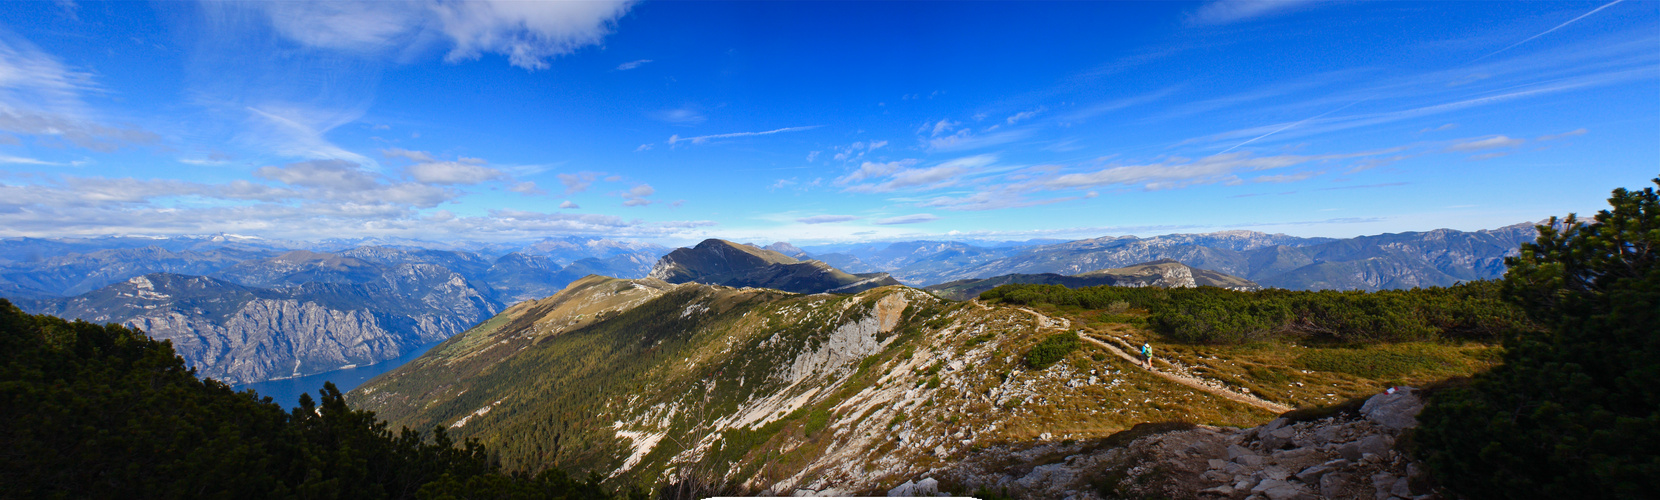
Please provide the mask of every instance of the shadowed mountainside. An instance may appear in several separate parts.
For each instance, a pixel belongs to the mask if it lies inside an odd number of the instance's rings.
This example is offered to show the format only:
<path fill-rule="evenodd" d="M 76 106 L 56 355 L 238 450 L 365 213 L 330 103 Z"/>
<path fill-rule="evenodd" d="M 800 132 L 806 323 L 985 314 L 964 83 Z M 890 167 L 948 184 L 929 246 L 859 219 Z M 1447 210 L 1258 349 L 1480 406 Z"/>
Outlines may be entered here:
<path fill-rule="evenodd" d="M 841 271 L 823 262 L 814 260 L 802 261 L 779 252 L 717 239 L 708 239 L 693 247 L 673 250 L 658 261 L 648 276 L 670 283 L 682 283 L 693 282 L 738 287 L 770 288 L 795 293 L 854 293 L 883 286 L 900 284 L 885 273 L 851 274 Z"/>

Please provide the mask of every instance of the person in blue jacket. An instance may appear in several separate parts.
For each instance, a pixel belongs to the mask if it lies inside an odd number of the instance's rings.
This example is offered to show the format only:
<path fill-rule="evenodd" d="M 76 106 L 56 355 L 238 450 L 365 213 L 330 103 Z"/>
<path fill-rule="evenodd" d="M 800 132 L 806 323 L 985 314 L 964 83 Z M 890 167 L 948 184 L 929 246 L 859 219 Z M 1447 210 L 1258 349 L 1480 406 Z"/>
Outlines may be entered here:
<path fill-rule="evenodd" d="M 1141 349 L 1141 353 L 1148 368 L 1151 368 L 1151 352 L 1150 345 L 1145 342 Z"/>

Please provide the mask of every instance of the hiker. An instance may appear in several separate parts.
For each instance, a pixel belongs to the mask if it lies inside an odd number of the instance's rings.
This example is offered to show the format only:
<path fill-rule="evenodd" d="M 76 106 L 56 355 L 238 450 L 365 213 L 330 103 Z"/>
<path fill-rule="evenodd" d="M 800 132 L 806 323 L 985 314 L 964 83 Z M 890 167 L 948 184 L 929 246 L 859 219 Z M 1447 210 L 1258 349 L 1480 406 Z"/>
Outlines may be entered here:
<path fill-rule="evenodd" d="M 1148 368 L 1152 367 L 1151 359 L 1151 354 L 1150 345 L 1145 342 L 1141 349 L 1141 353 L 1144 359 L 1145 364 Z"/>

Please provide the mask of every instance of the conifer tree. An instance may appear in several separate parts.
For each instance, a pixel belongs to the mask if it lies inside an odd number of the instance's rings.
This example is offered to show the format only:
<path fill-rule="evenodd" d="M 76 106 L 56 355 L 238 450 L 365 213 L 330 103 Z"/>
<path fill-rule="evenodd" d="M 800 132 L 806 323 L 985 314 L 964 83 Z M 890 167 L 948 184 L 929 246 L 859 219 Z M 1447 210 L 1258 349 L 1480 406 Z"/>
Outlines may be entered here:
<path fill-rule="evenodd" d="M 1417 452 L 1440 481 L 1469 498 L 1650 498 L 1660 490 L 1660 270 L 1655 269 L 1660 250 L 1660 200 L 1652 187 L 1640 191 L 1614 190 L 1609 207 L 1586 224 L 1572 215 L 1540 226 L 1537 242 L 1523 245 L 1519 256 L 1508 259 L 1504 285 L 1506 298 L 1521 306 L 1545 330 L 1515 334 L 1506 339 L 1505 364 L 1475 378 L 1468 388 L 1450 389 L 1434 396 L 1421 416 L 1416 438 Z"/>

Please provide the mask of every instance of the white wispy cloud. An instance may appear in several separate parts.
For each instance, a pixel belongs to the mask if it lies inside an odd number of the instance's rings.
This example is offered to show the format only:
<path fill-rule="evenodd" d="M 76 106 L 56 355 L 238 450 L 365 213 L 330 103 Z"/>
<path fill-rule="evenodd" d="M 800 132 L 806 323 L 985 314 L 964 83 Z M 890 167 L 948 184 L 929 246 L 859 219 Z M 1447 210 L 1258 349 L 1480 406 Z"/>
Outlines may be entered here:
<path fill-rule="evenodd" d="M 805 224 L 819 224 L 845 222 L 862 219 L 862 217 L 849 215 L 818 215 L 807 217 L 799 218 L 795 221 Z"/>
<path fill-rule="evenodd" d="M 707 119 L 701 112 L 691 107 L 683 107 L 681 108 L 659 111 L 650 115 L 653 119 L 667 123 L 677 125 L 695 125 L 703 122 Z"/>
<path fill-rule="evenodd" d="M 994 155 L 986 154 L 955 159 L 925 168 L 910 168 L 916 162 L 912 160 L 884 163 L 864 163 L 861 168 L 837 180 L 836 184 L 846 186 L 845 191 L 861 193 L 882 193 L 900 190 L 911 190 L 926 191 L 955 185 L 965 177 L 995 163 L 998 158 Z M 863 182 L 874 179 L 886 179 L 881 182 Z"/>
<path fill-rule="evenodd" d="M 215 10 L 252 9 L 265 17 L 274 31 L 307 47 L 365 54 L 392 55 L 423 40 L 442 38 L 451 46 L 444 59 L 453 62 L 475 59 L 486 53 L 505 55 L 512 65 L 532 70 L 547 68 L 551 59 L 600 42 L 635 2 L 629 0 L 551 1 L 478 0 L 463 2 L 432 0 L 385 2 L 377 1 L 297 0 L 276 2 L 207 3 Z M 235 12 L 214 14 L 210 19 L 236 18 Z"/>
<path fill-rule="evenodd" d="M 768 135 L 790 132 L 802 131 L 814 129 L 819 127 L 818 125 L 810 126 L 789 127 L 765 131 L 755 132 L 740 132 L 708 135 L 693 137 L 681 137 L 674 135 L 667 140 L 667 144 L 674 145 L 682 142 L 694 144 L 701 144 L 711 140 Z"/>
<path fill-rule="evenodd" d="M 625 191 L 621 191 L 614 194 L 625 199 L 623 206 L 627 207 L 644 206 L 654 203 L 657 200 L 651 200 L 647 198 L 655 194 L 655 189 L 648 184 L 641 183 Z"/>
<path fill-rule="evenodd" d="M 289 157 L 312 159 L 337 159 L 378 168 L 379 163 L 370 158 L 339 146 L 327 139 L 326 134 L 333 129 L 361 118 L 363 111 L 359 109 L 329 110 L 282 104 L 270 104 L 262 107 L 247 107 L 250 117 L 251 128 L 239 136 L 239 140 L 263 150 Z"/>
<path fill-rule="evenodd" d="M 1588 130 L 1584 128 L 1580 128 L 1566 133 L 1545 135 L 1537 138 L 1536 140 L 1541 142 L 1554 140 L 1587 134 Z"/>
<path fill-rule="evenodd" d="M 533 181 L 514 182 L 507 190 L 529 196 L 539 196 L 548 194 L 546 190 L 539 188 L 537 184 Z"/>
<path fill-rule="evenodd" d="M 1155 164 L 1119 166 L 1101 169 L 1093 172 L 1066 174 L 1043 181 L 1043 186 L 1054 189 L 1065 189 L 1115 185 L 1140 185 L 1149 190 L 1223 181 L 1238 173 L 1288 167 L 1320 159 L 1322 157 L 1289 155 L 1257 157 L 1242 152 L 1212 155 L 1195 160 L 1177 157 Z"/>
<path fill-rule="evenodd" d="M 1322 174 L 1323 172 L 1309 171 L 1291 174 L 1262 175 L 1251 178 L 1250 181 L 1256 183 L 1285 183 L 1302 181 Z"/>
<path fill-rule="evenodd" d="M 641 59 L 639 60 L 631 61 L 620 64 L 616 67 L 616 70 L 621 71 L 625 71 L 635 69 L 645 64 L 653 62 L 651 59 Z"/>
<path fill-rule="evenodd" d="M 418 182 L 427 184 L 450 185 L 471 185 L 493 180 L 501 179 L 504 175 L 501 171 L 475 164 L 455 161 L 422 163 L 409 166 L 406 169 L 410 176 Z M 529 189 L 534 189 L 533 184 Z"/>
<path fill-rule="evenodd" d="M 91 73 L 71 67 L 24 40 L 0 33 L 0 131 L 40 137 L 59 138 L 78 147 L 105 152 L 129 145 L 145 145 L 157 143 L 161 137 L 152 132 L 131 126 L 108 126 L 83 100 L 84 94 L 105 92 L 94 81 Z"/>
<path fill-rule="evenodd" d="M 1152 92 L 1101 102 L 1086 106 L 1077 111 L 1064 115 L 1066 120 L 1085 120 L 1096 116 L 1142 105 L 1164 99 L 1181 89 L 1180 85 L 1163 88 Z"/>
<path fill-rule="evenodd" d="M 296 195 L 307 199 L 364 204 L 394 204 L 425 208 L 429 208 L 458 197 L 459 193 L 449 189 L 416 182 L 394 182 L 379 174 L 363 170 L 358 163 L 330 159 L 298 162 L 280 166 L 265 166 L 253 171 L 256 177 L 277 181 L 288 185 L 307 189 Z"/>
<path fill-rule="evenodd" d="M 564 200 L 557 208 L 564 209 L 578 209 L 582 208 L 578 204 L 568 200 Z"/>
<path fill-rule="evenodd" d="M 1032 196 L 1032 186 L 1001 186 L 987 189 L 964 195 L 943 195 L 917 201 L 916 206 L 961 211 L 987 211 L 1045 205 L 1075 200 L 1082 198 L 1077 196 L 1038 198 Z"/>
<path fill-rule="evenodd" d="M 1036 109 L 1028 111 L 1019 112 L 1006 118 L 1005 123 L 1009 125 L 1014 125 L 1021 121 L 1030 119 L 1047 110 L 1045 107 L 1040 107 Z"/>
<path fill-rule="evenodd" d="M 1212 0 L 1201 7 L 1189 17 L 1189 21 L 1198 24 L 1226 24 L 1301 10 L 1323 3 L 1323 0 Z"/>
<path fill-rule="evenodd" d="M 838 161 L 857 161 L 862 158 L 868 153 L 887 145 L 889 141 L 881 140 L 874 140 L 870 141 L 858 141 L 844 147 L 840 146 L 832 147 L 834 153 L 832 158 Z M 809 154 L 809 163 L 818 155 L 816 151 Z"/>
<path fill-rule="evenodd" d="M 1461 142 L 1452 145 L 1447 148 L 1448 151 L 1461 152 L 1470 152 L 1498 148 L 1506 148 L 1519 146 L 1526 142 L 1526 139 L 1512 138 L 1501 135 L 1497 135 L 1489 137 Z"/>
<path fill-rule="evenodd" d="M 59 166 L 63 163 L 42 160 L 34 158 L 0 155 L 0 163 L 11 164 L 39 165 L 42 166 Z"/>
<path fill-rule="evenodd" d="M 1508 46 L 1488 54 L 1482 56 L 1471 62 L 1479 61 L 1506 51 L 1558 30 L 1601 11 L 1624 1 L 1625 0 L 1616 0 L 1598 7 L 1575 18 L 1571 19 L 1545 31 L 1534 35 Z"/>
<path fill-rule="evenodd" d="M 889 176 L 919 162 L 914 159 L 906 159 L 889 162 L 871 162 L 867 161 L 861 164 L 860 168 L 836 180 L 837 185 L 844 185 L 848 183 L 857 182 Z"/>
<path fill-rule="evenodd" d="M 1267 134 L 1284 141 L 1408 120 L 1428 120 L 1470 109 L 1503 105 L 1522 100 L 1540 100 L 1551 96 L 1660 78 L 1660 52 L 1652 51 L 1653 37 L 1633 37 L 1631 33 L 1615 33 L 1570 43 L 1521 58 L 1501 59 L 1495 58 L 1481 64 L 1445 70 L 1391 74 L 1372 71 L 1333 72 L 1321 77 L 1311 77 L 1305 82 L 1288 84 L 1302 89 L 1290 95 L 1308 95 L 1299 99 L 1282 99 L 1280 104 L 1260 104 L 1249 110 L 1253 115 L 1290 116 L 1304 114 L 1322 117 L 1243 128 L 1184 141 L 1188 143 L 1213 143 L 1220 150 Z M 1448 88 L 1446 82 L 1466 77 L 1473 72 L 1491 76 L 1477 84 Z M 1254 95 L 1285 95 L 1274 88 L 1248 92 L 1238 98 L 1251 101 Z M 1355 106 L 1336 113 L 1329 110 L 1346 105 Z M 1353 104 L 1369 98 L 1365 107 Z M 1184 110 L 1187 106 L 1179 105 L 1172 109 Z M 1256 144 L 1268 141 L 1258 138 Z"/>
<path fill-rule="evenodd" d="M 588 189 L 603 173 L 597 172 L 589 172 L 585 171 L 574 173 L 561 173 L 556 176 L 566 188 L 564 192 L 566 196 L 582 192 Z"/>
<path fill-rule="evenodd" d="M 1023 128 L 997 131 L 992 133 L 976 134 L 965 128 L 948 135 L 944 135 L 927 139 L 923 142 L 929 150 L 937 152 L 945 152 L 964 151 L 1006 144 L 1028 138 L 1032 135 L 1031 131 Z"/>
<path fill-rule="evenodd" d="M 1275 129 L 1264 134 L 1250 139 L 1223 150 L 1221 153 L 1226 153 L 1233 150 L 1256 141 L 1285 131 L 1303 124 L 1323 117 L 1342 110 L 1370 99 L 1371 98 L 1367 97 L 1344 105 L 1311 117 L 1291 123 Z"/>
<path fill-rule="evenodd" d="M 171 235 L 228 232 L 278 238 L 315 239 L 322 235 L 342 237 L 398 236 L 419 237 L 437 233 L 464 239 L 491 240 L 521 240 L 555 234 L 592 234 L 620 238 L 687 237 L 715 223 L 708 221 L 643 221 L 602 214 L 556 214 L 513 210 L 490 210 L 486 215 L 466 217 L 432 207 L 450 191 L 414 183 L 400 183 L 336 160 L 321 160 L 264 168 L 258 178 L 274 181 L 275 185 L 241 180 L 217 184 L 174 180 L 63 176 L 25 185 L 0 183 L 0 237 L 130 234 Z M 421 193 L 438 195 L 435 200 Z"/>
<path fill-rule="evenodd" d="M 931 214 L 923 213 L 915 214 L 885 218 L 872 221 L 873 224 L 882 225 L 897 225 L 923 223 L 938 220 L 941 218 Z"/>
<path fill-rule="evenodd" d="M 415 181 L 426 184 L 447 185 L 474 185 L 489 181 L 508 179 L 507 175 L 500 170 L 484 166 L 486 162 L 481 159 L 460 157 L 455 160 L 439 160 L 426 151 L 413 151 L 397 148 L 383 149 L 383 154 L 390 158 L 402 158 L 410 160 L 413 164 L 406 166 L 405 170 Z M 514 191 L 528 194 L 536 191 L 534 183 L 520 183 L 509 188 Z"/>

